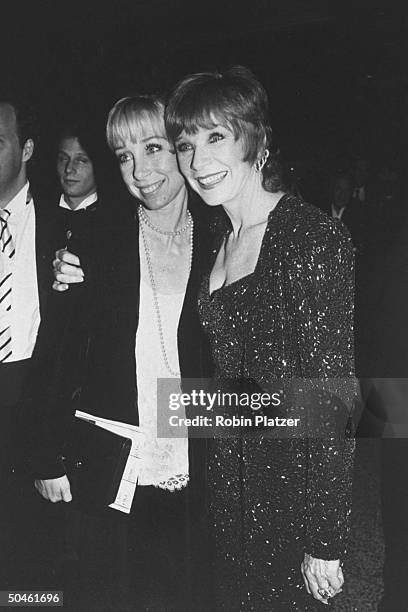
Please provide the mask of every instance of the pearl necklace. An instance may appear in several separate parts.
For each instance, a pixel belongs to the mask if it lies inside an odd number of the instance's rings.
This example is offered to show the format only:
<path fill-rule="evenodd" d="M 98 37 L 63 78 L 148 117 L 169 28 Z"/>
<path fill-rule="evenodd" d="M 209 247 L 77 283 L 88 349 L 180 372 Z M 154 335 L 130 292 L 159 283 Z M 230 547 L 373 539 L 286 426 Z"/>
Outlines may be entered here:
<path fill-rule="evenodd" d="M 190 235 L 189 264 L 189 275 L 191 270 L 193 253 L 193 220 L 190 211 L 187 212 L 189 218 L 187 224 L 182 229 L 175 232 L 164 232 L 149 223 L 141 205 L 138 209 L 140 224 L 140 228 L 144 250 L 146 258 L 150 283 L 152 288 L 154 304 L 158 328 L 161 351 L 164 363 L 168 372 L 173 376 L 180 377 L 180 371 L 173 370 L 170 365 L 167 354 L 161 317 L 157 289 L 154 278 L 151 254 L 148 245 L 143 224 L 145 224 L 153 230 L 166 235 L 176 236 L 187 230 L 188 226 L 191 228 Z"/>
<path fill-rule="evenodd" d="M 180 235 L 186 231 L 191 227 L 193 222 L 192 217 L 190 211 L 187 212 L 188 219 L 186 225 L 179 229 L 174 231 L 169 231 L 163 230 L 154 225 L 150 220 L 141 204 L 139 204 L 138 208 L 139 218 L 151 229 L 156 232 L 163 235 L 170 236 L 176 236 Z"/>

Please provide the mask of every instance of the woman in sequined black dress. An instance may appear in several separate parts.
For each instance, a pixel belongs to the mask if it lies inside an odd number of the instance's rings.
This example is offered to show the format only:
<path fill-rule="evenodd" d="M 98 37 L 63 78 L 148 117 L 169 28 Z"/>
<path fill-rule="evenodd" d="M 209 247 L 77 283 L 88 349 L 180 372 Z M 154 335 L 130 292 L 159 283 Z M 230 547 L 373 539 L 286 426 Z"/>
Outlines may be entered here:
<path fill-rule="evenodd" d="M 223 74 L 207 73 L 189 76 L 175 88 L 166 111 L 167 131 L 176 144 L 180 169 L 192 187 L 210 207 L 222 204 L 228 219 L 216 228 L 213 260 L 202 284 L 199 306 L 202 322 L 209 335 L 219 381 L 250 379 L 251 384 L 264 389 L 275 379 L 348 379 L 353 373 L 352 319 L 353 305 L 353 264 L 350 240 L 343 226 L 297 198 L 284 193 L 274 172 L 267 148 L 271 141 L 266 92 L 247 69 L 236 66 Z M 215 609 L 296 611 L 319 609 L 340 591 L 343 581 L 341 562 L 345 553 L 353 452 L 353 442 L 342 436 L 333 439 L 309 436 L 286 439 L 274 433 L 250 435 L 243 430 L 233 437 L 210 440 L 208 460 L 209 512 L 214 544 Z M 340 413 L 340 429 L 347 426 Z"/>

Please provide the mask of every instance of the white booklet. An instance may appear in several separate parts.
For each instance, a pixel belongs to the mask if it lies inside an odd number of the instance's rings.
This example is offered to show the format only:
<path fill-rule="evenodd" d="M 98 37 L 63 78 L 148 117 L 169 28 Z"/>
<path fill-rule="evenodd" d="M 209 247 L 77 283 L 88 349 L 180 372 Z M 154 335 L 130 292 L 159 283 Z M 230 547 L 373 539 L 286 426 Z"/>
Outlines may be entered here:
<path fill-rule="evenodd" d="M 79 410 L 75 411 L 75 417 L 79 418 L 123 437 L 130 438 L 132 442 L 130 451 L 121 480 L 116 498 L 114 502 L 108 506 L 125 513 L 130 513 L 130 511 L 136 488 L 141 466 L 142 454 L 145 443 L 145 434 L 141 428 L 137 426 L 125 423 L 102 418 Z"/>

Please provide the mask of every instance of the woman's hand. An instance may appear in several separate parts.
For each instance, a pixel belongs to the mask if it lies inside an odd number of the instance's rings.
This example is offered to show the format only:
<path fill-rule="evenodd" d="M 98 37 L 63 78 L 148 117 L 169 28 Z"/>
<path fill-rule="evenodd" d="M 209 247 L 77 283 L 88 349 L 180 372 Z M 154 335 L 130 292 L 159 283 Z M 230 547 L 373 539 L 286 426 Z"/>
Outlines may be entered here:
<path fill-rule="evenodd" d="M 330 560 L 314 559 L 310 554 L 305 553 L 303 561 L 301 565 L 301 570 L 305 585 L 308 593 L 318 600 L 325 604 L 328 604 L 328 599 L 333 597 L 341 592 L 344 581 L 343 573 L 340 564 L 340 560 Z"/>
<path fill-rule="evenodd" d="M 34 486 L 43 498 L 53 503 L 56 503 L 60 501 L 68 502 L 72 501 L 72 497 L 71 493 L 70 484 L 67 476 L 65 475 L 55 479 L 35 480 Z"/>
<path fill-rule="evenodd" d="M 55 258 L 53 262 L 53 271 L 55 280 L 53 284 L 53 289 L 60 292 L 68 289 L 70 284 L 83 282 L 84 278 L 84 273 L 81 267 L 79 258 L 65 249 L 61 249 L 55 253 Z"/>

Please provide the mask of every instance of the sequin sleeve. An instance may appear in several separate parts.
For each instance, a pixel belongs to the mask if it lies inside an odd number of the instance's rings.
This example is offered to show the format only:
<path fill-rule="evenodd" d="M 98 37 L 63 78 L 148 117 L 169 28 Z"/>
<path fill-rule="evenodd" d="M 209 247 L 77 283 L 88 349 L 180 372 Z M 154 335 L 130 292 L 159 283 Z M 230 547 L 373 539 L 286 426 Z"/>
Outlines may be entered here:
<path fill-rule="evenodd" d="M 348 416 L 352 406 L 355 389 L 353 347 L 353 322 L 354 276 L 352 247 L 347 231 L 341 224 L 322 218 L 307 236 L 306 230 L 293 281 L 294 303 L 302 376 L 309 380 L 314 380 L 319 388 L 313 395 L 313 402 L 309 407 L 311 414 L 307 443 L 306 530 L 305 551 L 316 558 L 327 559 L 343 558 L 347 548 L 348 520 L 351 509 L 351 477 L 353 465 L 354 441 L 345 437 Z M 318 422 L 324 422 L 326 429 L 319 430 Z M 323 420 L 316 419 L 316 414 L 323 414 Z"/>

